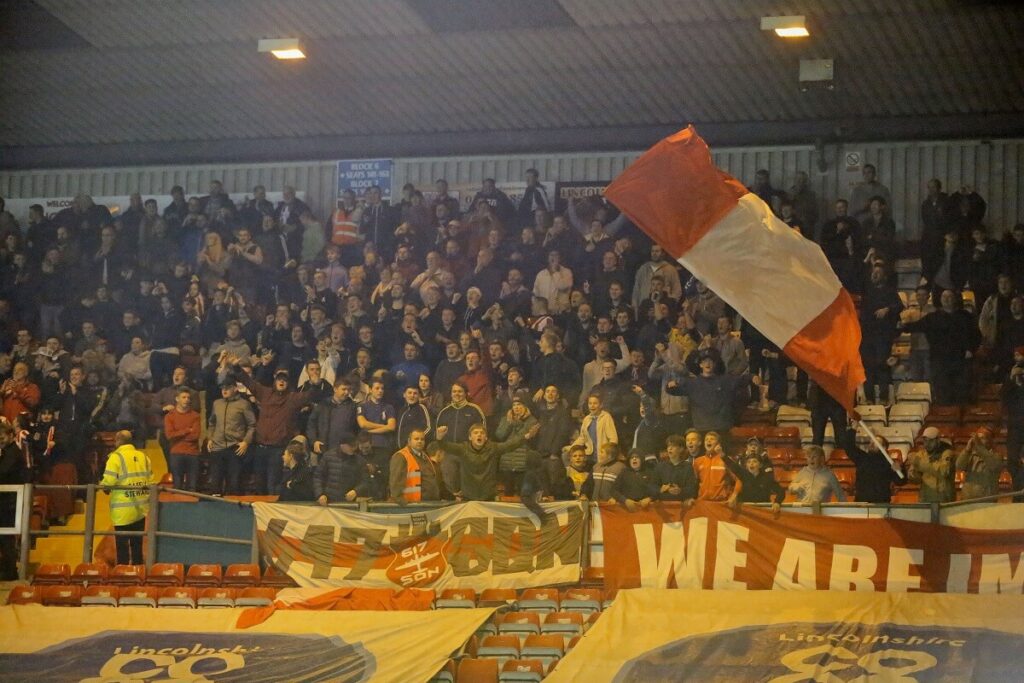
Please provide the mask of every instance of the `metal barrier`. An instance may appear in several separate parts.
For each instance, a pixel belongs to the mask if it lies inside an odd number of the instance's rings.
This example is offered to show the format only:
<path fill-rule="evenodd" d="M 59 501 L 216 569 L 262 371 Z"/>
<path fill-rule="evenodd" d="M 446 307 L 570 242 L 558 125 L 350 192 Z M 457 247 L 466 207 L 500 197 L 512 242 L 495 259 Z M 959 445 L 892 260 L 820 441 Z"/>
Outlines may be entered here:
<path fill-rule="evenodd" d="M 159 537 L 250 546 L 250 563 L 259 564 L 258 535 L 254 516 L 251 538 L 247 539 L 159 530 L 160 492 L 171 493 L 231 506 L 252 507 L 252 502 L 226 499 L 222 497 L 156 485 L 141 486 L 55 485 L 24 484 L 21 513 L 19 578 L 24 581 L 27 577 L 32 539 L 51 536 L 83 536 L 82 563 L 92 561 L 93 547 L 96 536 L 144 536 L 147 540 L 145 559 L 147 570 L 151 569 L 156 560 L 157 544 Z M 148 489 L 149 495 L 146 531 L 95 530 L 96 490 L 137 490 Z M 31 529 L 32 499 L 35 490 L 86 490 L 84 530 L 67 530 Z M 786 502 L 781 508 L 820 514 L 831 508 L 845 508 L 884 509 L 883 517 L 890 518 L 894 510 L 929 510 L 931 523 L 939 523 L 941 509 L 964 505 L 995 501 L 1003 498 L 1024 496 L 1024 490 L 946 503 L 877 504 L 860 502 L 799 504 Z M 410 511 L 439 509 L 459 503 L 452 501 L 437 501 L 410 503 L 377 502 L 361 500 L 355 502 L 332 504 L 327 507 L 368 512 L 406 514 Z M 589 565 L 595 546 L 603 547 L 603 539 L 594 542 L 592 524 L 595 517 L 590 510 L 595 503 L 585 506 L 583 547 L 591 550 L 582 554 L 584 569 Z M 756 507 L 769 507 L 769 503 L 744 503 Z M 308 506 L 318 506 L 315 502 L 289 504 Z"/>
<path fill-rule="evenodd" d="M 32 539 L 53 536 L 83 536 L 82 563 L 91 562 L 95 536 L 124 536 L 145 537 L 147 545 L 144 559 L 147 570 L 151 569 L 156 560 L 158 538 L 174 538 L 250 546 L 252 563 L 258 563 L 259 558 L 256 531 L 254 522 L 252 538 L 245 539 L 190 533 L 163 531 L 158 530 L 160 509 L 159 493 L 163 492 L 180 494 L 224 504 L 251 507 L 250 502 L 229 500 L 215 496 L 153 485 L 147 486 L 99 486 L 94 484 L 82 485 L 48 485 L 24 484 L 25 491 L 23 499 L 19 577 L 24 581 L 27 577 Z M 96 530 L 95 525 L 96 489 L 109 490 L 148 490 L 149 494 L 146 530 L 140 531 Z M 32 530 L 29 521 L 31 517 L 33 493 L 37 490 L 49 490 L 86 491 L 85 510 L 85 522 L 83 530 L 52 530 L 48 529 Z"/>

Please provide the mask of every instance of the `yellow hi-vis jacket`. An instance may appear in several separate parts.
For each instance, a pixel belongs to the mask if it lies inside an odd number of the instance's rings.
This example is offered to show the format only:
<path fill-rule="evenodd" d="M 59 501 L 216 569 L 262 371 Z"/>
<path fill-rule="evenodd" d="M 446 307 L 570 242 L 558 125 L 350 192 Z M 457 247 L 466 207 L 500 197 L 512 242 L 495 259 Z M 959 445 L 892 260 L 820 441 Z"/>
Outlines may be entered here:
<path fill-rule="evenodd" d="M 149 486 L 152 478 L 150 458 L 130 444 L 126 444 L 119 447 L 108 456 L 103 477 L 100 482 L 100 486 Z M 124 526 L 135 522 L 145 517 L 148 511 L 149 501 L 149 489 L 111 489 L 110 494 L 111 522 L 116 526 Z"/>

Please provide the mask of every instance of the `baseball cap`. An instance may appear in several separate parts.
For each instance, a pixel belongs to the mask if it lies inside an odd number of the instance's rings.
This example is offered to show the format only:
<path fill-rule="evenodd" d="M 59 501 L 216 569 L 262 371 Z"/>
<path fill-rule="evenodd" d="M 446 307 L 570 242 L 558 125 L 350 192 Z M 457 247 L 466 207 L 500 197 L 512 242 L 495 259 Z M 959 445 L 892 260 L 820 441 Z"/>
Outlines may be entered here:
<path fill-rule="evenodd" d="M 937 439 L 940 435 L 939 430 L 935 427 L 927 427 L 922 431 L 922 436 L 927 439 Z"/>

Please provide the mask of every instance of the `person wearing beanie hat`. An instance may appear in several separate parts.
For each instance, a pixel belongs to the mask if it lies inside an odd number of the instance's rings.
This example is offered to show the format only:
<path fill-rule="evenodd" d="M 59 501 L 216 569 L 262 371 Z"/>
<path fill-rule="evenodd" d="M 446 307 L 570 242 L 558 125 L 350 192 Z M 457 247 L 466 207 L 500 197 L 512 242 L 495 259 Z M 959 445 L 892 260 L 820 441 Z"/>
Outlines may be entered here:
<path fill-rule="evenodd" d="M 962 488 L 962 499 L 972 499 L 998 494 L 998 481 L 1003 465 L 1001 456 L 992 449 L 991 442 L 993 433 L 991 429 L 983 426 L 976 430 L 955 460 L 956 470 L 965 472 Z"/>
<path fill-rule="evenodd" d="M 923 447 L 910 453 L 907 463 L 907 477 L 910 482 L 920 484 L 919 498 L 920 502 L 949 502 L 955 499 L 954 474 L 954 455 L 949 443 L 941 440 L 939 430 L 934 427 L 927 427 L 922 431 Z"/>
<path fill-rule="evenodd" d="M 613 497 L 616 501 L 631 511 L 647 508 L 658 493 L 658 484 L 657 477 L 653 469 L 646 467 L 643 454 L 637 449 L 633 449 L 630 453 L 627 462 L 627 466 L 616 479 Z"/>

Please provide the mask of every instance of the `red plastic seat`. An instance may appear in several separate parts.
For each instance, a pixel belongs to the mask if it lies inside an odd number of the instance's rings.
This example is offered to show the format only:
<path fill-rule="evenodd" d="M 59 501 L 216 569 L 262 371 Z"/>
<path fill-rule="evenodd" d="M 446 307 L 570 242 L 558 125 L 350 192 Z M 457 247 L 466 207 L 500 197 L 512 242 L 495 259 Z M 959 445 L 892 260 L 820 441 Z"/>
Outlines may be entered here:
<path fill-rule="evenodd" d="M 53 563 L 49 564 L 41 564 L 34 574 L 32 581 L 34 585 L 60 585 L 69 583 L 71 574 L 70 565 L 61 563 Z"/>
<path fill-rule="evenodd" d="M 118 564 L 108 573 L 107 582 L 112 585 L 141 585 L 146 583 L 147 574 L 145 565 L 124 565 Z"/>
<path fill-rule="evenodd" d="M 71 582 L 84 585 L 99 584 L 105 583 L 109 572 L 109 566 L 103 563 L 80 563 L 75 568 L 71 575 Z"/>
<path fill-rule="evenodd" d="M 491 659 L 486 659 L 467 658 L 461 660 L 458 667 L 458 672 L 457 679 L 458 683 L 498 683 L 498 664 L 497 660 Z"/>
<path fill-rule="evenodd" d="M 42 604 L 42 595 L 43 587 L 34 585 L 17 585 L 12 588 L 8 596 L 7 604 L 12 605 Z"/>
<path fill-rule="evenodd" d="M 49 606 L 72 606 L 77 607 L 81 605 L 82 591 L 82 587 L 77 585 L 44 585 L 42 588 L 42 604 Z"/>
<path fill-rule="evenodd" d="M 217 586 L 221 585 L 222 579 L 222 566 L 215 564 L 194 564 L 189 567 L 185 577 L 185 585 L 190 586 Z"/>
<path fill-rule="evenodd" d="M 260 573 L 259 566 L 255 564 L 232 564 L 227 567 L 221 582 L 225 586 L 240 587 L 255 586 L 259 584 L 260 580 Z"/>
<path fill-rule="evenodd" d="M 150 585 L 165 586 L 179 586 L 184 584 L 184 566 L 180 563 L 155 563 L 147 576 L 147 583 Z"/>

